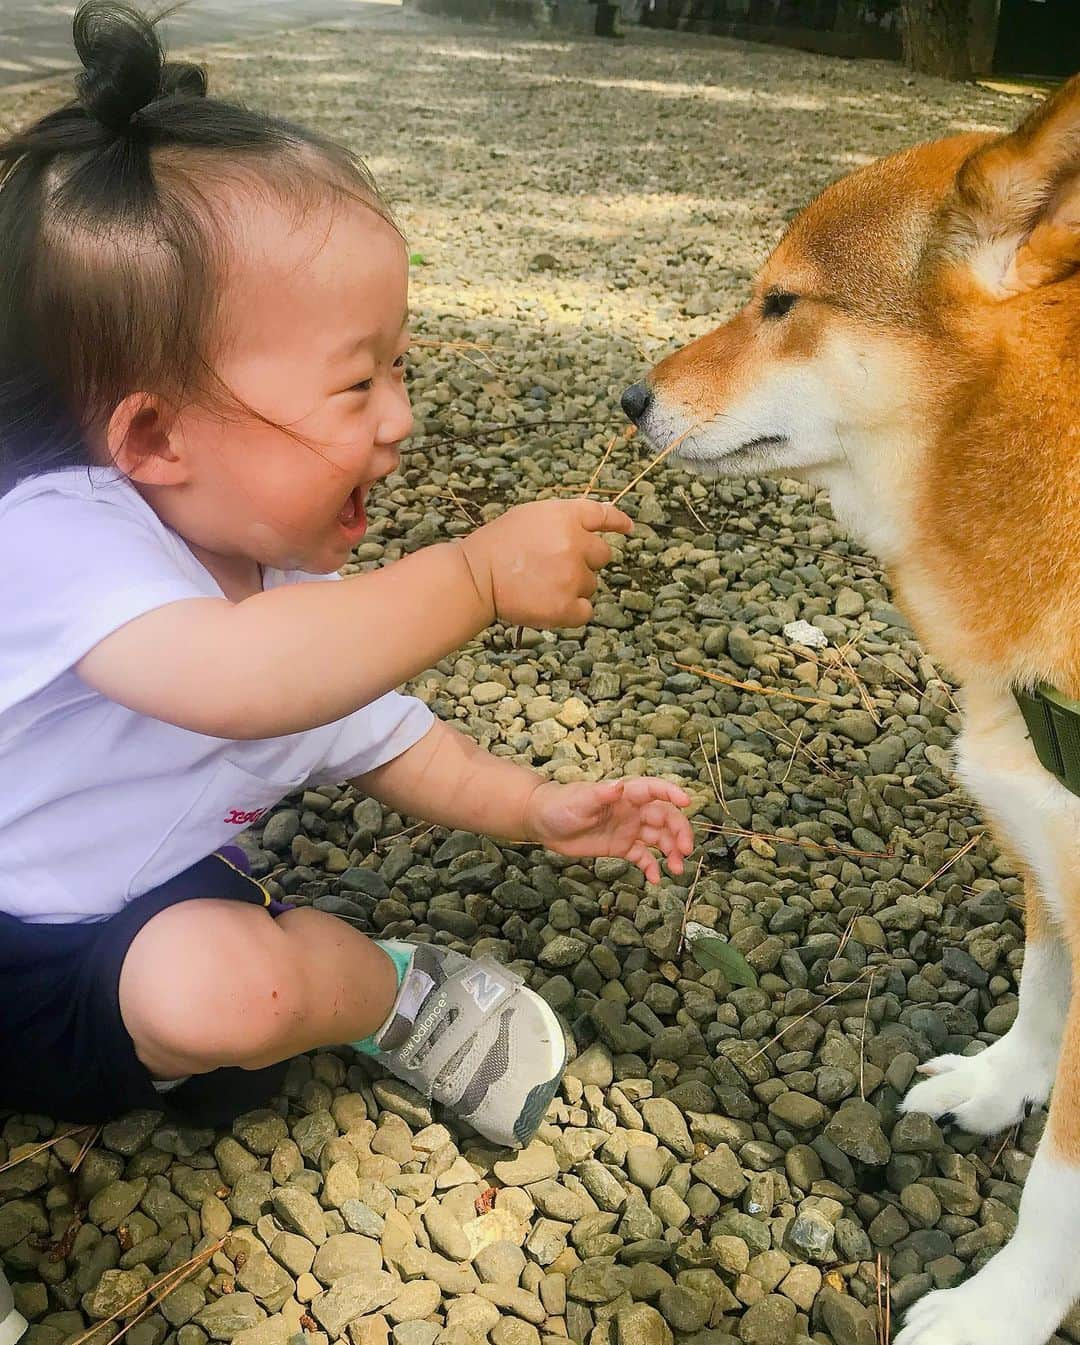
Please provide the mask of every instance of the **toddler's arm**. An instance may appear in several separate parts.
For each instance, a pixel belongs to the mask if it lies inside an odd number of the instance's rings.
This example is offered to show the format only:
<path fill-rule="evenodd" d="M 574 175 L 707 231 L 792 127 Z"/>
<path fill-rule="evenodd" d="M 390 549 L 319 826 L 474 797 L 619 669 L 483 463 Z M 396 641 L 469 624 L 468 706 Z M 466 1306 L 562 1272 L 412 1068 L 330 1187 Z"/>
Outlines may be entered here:
<path fill-rule="evenodd" d="M 596 571 L 610 560 L 610 549 L 597 532 L 630 532 L 632 520 L 613 506 L 580 499 L 521 505 L 459 542 L 432 546 L 376 571 L 336 582 L 277 587 L 236 604 L 211 598 L 176 602 L 143 615 L 102 640 L 76 667 L 80 677 L 102 694 L 138 712 L 208 735 L 236 740 L 278 737 L 341 719 L 443 658 L 496 619 L 536 627 L 581 625 L 590 618 Z"/>
<path fill-rule="evenodd" d="M 393 760 L 351 782 L 361 791 L 406 814 L 452 828 L 518 841 L 534 839 L 526 834 L 526 813 L 531 796 L 544 781 L 542 776 L 515 763 L 492 755 L 464 734 L 438 720 L 420 740 Z"/>
<path fill-rule="evenodd" d="M 515 763 L 495 757 L 447 724 L 437 721 L 422 739 L 393 760 L 352 782 L 362 791 L 401 811 L 441 825 L 512 840 L 536 842 L 563 854 L 585 856 L 604 855 L 627 858 L 656 883 L 661 875 L 652 850 L 660 850 L 674 874 L 683 871 L 683 859 L 694 848 L 691 828 L 680 810 L 691 802 L 686 792 L 664 780 L 641 778 L 612 782 L 559 785 Z"/>

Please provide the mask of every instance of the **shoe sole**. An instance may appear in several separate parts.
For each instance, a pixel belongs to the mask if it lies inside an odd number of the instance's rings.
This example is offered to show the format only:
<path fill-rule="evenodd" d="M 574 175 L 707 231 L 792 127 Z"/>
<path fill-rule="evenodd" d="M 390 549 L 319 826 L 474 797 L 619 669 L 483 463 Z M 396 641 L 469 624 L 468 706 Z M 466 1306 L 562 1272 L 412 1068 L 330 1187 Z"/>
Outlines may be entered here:
<path fill-rule="evenodd" d="M 546 1081 L 534 1086 L 527 1096 L 520 1112 L 513 1125 L 514 1136 L 520 1146 L 525 1147 L 538 1129 L 563 1076 L 567 1062 L 567 1048 L 560 1020 L 542 997 L 532 992 L 548 1027 L 548 1032 L 536 1041 L 535 1050 L 548 1052 L 545 1067 Z"/>
<path fill-rule="evenodd" d="M 0 1345 L 16 1345 L 28 1328 L 25 1319 L 13 1308 L 0 1322 Z"/>

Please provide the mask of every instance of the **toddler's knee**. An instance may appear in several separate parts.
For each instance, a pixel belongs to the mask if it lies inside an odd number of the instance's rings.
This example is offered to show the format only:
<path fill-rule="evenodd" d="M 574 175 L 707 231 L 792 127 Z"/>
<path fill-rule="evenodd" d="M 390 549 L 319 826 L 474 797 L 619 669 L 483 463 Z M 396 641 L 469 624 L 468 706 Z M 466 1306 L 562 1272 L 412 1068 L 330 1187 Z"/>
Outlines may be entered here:
<path fill-rule="evenodd" d="M 293 963 L 289 944 L 261 913 L 244 911 L 238 932 L 231 912 L 225 912 L 221 921 L 208 920 L 197 956 L 178 956 L 175 946 L 170 960 L 163 964 L 157 939 L 149 938 L 125 966 L 121 981 L 121 1009 L 138 1054 L 153 1072 L 165 1074 L 196 1073 L 226 1066 L 261 1067 L 292 1054 L 288 1046 L 305 1014 L 303 981 Z"/>

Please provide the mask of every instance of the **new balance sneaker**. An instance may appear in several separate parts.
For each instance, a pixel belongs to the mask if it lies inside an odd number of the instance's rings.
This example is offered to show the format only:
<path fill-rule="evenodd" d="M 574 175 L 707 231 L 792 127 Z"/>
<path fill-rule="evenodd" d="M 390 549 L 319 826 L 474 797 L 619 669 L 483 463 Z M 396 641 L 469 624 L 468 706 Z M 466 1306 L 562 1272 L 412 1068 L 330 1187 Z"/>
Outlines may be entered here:
<path fill-rule="evenodd" d="M 372 1039 L 376 1050 L 370 1053 L 391 1073 L 450 1110 L 486 1138 L 509 1147 L 525 1146 L 539 1128 L 566 1065 L 566 1046 L 560 1022 L 546 1001 L 525 986 L 521 977 L 491 960 L 475 961 L 443 947 L 380 942 L 382 947 L 412 955 L 389 1018 Z"/>

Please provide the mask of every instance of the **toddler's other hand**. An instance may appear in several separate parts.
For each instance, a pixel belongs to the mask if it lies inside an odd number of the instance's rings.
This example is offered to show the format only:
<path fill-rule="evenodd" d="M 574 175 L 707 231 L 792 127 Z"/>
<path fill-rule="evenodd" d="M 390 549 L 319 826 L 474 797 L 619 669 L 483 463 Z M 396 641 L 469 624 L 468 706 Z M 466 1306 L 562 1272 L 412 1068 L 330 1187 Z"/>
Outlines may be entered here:
<path fill-rule="evenodd" d="M 591 596 L 596 588 L 596 572 L 611 560 L 611 548 L 598 534 L 602 532 L 630 533 L 634 523 L 625 513 L 609 504 L 583 498 L 568 500 L 545 500 L 518 506 L 465 538 L 461 544 L 478 590 L 490 602 L 497 618 L 506 624 L 544 628 L 572 628 L 585 624 L 592 616 Z"/>
<path fill-rule="evenodd" d="M 633 778 L 601 783 L 542 784 L 533 792 L 526 810 L 527 835 L 555 852 L 570 856 L 609 856 L 627 859 L 641 869 L 650 883 L 660 882 L 660 869 L 653 850 L 659 850 L 673 874 L 683 873 L 685 859 L 695 846 L 691 826 L 681 810 L 690 803 L 690 797 L 676 785 L 654 778 Z"/>

